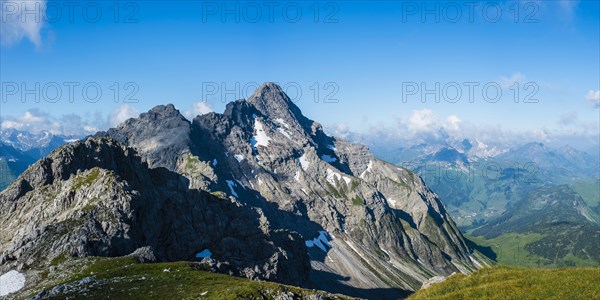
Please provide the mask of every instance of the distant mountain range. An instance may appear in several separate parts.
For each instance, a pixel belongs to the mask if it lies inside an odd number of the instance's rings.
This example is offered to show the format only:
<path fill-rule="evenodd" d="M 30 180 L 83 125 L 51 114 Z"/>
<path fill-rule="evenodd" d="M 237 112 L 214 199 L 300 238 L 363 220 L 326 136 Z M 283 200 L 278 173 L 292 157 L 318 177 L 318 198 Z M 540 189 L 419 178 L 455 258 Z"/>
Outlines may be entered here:
<path fill-rule="evenodd" d="M 55 135 L 47 131 L 35 133 L 8 128 L 0 131 L 0 191 L 3 190 L 35 161 L 49 154 L 58 147 L 66 143 L 76 141 L 77 137 L 69 136 Z"/>
<path fill-rule="evenodd" d="M 473 144 L 479 144 L 478 149 L 491 149 L 481 143 L 464 140 L 460 143 L 428 145 L 424 144 L 378 152 L 380 157 L 413 170 L 421 176 L 427 184 L 448 206 L 449 211 L 463 231 L 475 235 L 478 242 L 488 245 L 495 245 L 497 252 L 504 252 L 500 261 L 533 265 L 600 265 L 600 257 L 572 251 L 573 247 L 590 250 L 598 246 L 598 215 L 600 211 L 600 185 L 599 148 L 591 154 L 566 146 L 556 148 L 535 142 L 507 149 L 496 145 L 491 152 L 473 152 Z M 526 261 L 516 259 L 517 248 L 521 248 L 523 254 L 530 250 Z M 511 245 L 511 259 L 507 259 L 507 240 L 522 241 Z"/>

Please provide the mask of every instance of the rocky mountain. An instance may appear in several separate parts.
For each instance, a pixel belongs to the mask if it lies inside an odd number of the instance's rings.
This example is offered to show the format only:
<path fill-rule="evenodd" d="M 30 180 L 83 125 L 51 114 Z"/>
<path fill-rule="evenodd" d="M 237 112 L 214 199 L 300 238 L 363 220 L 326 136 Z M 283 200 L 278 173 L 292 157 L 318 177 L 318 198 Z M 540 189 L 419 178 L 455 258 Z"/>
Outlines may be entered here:
<path fill-rule="evenodd" d="M 142 260 L 165 261 L 202 259 L 216 271 L 256 279 L 266 279 L 365 298 L 397 298 L 417 289 L 431 277 L 475 270 L 486 263 L 466 243 L 439 197 L 428 188 L 420 177 L 405 169 L 376 159 L 366 147 L 326 135 L 319 124 L 305 117 L 276 84 L 263 84 L 248 100 L 238 100 L 228 104 L 223 114 L 213 113 L 198 116 L 189 123 L 173 105 L 159 106 L 92 138 L 62 147 L 33 165 L 0 195 L 0 225 L 3 229 L 0 239 L 0 274 L 15 269 L 26 272 L 27 279 L 34 277 L 26 271 L 44 269 L 50 261 L 65 257 L 118 256 L 134 253 Z"/>
<path fill-rule="evenodd" d="M 247 205 L 262 210 L 272 228 L 297 231 L 302 235 L 310 257 L 312 266 L 307 286 L 357 296 L 374 297 L 392 297 L 420 287 L 422 282 L 434 275 L 447 275 L 453 272 L 469 272 L 481 264 L 471 258 L 471 252 L 439 198 L 429 190 L 422 180 L 411 172 L 375 158 L 366 147 L 326 135 L 319 124 L 305 117 L 276 84 L 267 83 L 262 86 L 247 100 L 238 100 L 227 105 L 224 114 L 213 113 L 197 116 L 191 124 L 171 105 L 157 107 L 106 132 L 97 133 L 97 137 L 110 137 L 137 150 L 151 168 L 163 167 L 189 178 L 190 188 L 211 191 L 221 191 Z"/>
<path fill-rule="evenodd" d="M 259 210 L 244 205 L 233 198 L 227 199 L 221 195 L 188 188 L 189 179 L 164 168 L 149 169 L 134 151 L 110 139 L 90 139 L 62 147 L 34 164 L 0 195 L 0 274 L 12 269 L 27 270 L 45 270 L 54 260 L 72 257 L 105 256 L 110 257 L 134 254 L 144 261 L 192 261 L 198 258 L 210 258 L 211 267 L 220 272 L 256 279 L 264 279 L 300 285 L 308 276 L 309 262 L 300 234 L 282 229 L 272 229 L 265 217 Z"/>

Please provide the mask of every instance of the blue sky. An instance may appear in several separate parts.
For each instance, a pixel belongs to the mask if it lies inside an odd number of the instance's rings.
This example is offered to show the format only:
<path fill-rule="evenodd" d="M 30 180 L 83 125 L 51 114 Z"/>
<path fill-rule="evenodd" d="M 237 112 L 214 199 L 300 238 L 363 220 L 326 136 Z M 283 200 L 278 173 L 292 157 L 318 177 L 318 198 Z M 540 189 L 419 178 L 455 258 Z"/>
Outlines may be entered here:
<path fill-rule="evenodd" d="M 1 105 L 2 127 L 16 127 L 34 130 L 46 126 L 56 131 L 71 132 L 102 129 L 159 104 L 172 103 L 189 115 L 210 110 L 222 112 L 226 101 L 249 96 L 241 92 L 223 92 L 222 88 L 248 87 L 250 94 L 255 82 L 276 81 L 289 88 L 290 94 L 304 113 L 342 135 L 351 130 L 365 133 L 387 131 L 394 136 L 413 136 L 443 128 L 461 135 L 483 136 L 500 131 L 539 140 L 555 139 L 569 135 L 578 135 L 597 145 L 600 89 L 600 6 L 599 1 L 481 2 L 471 9 L 467 2 L 359 2 L 279 2 L 139 1 L 130 6 L 128 1 L 77 1 L 72 10 L 61 1 L 38 1 L 50 20 L 36 22 L 34 15 L 18 16 L 21 1 L 2 0 L 2 38 L 0 71 L 3 101 Z M 451 103 L 441 98 L 438 104 L 432 94 L 425 95 L 420 88 L 434 89 L 437 82 L 440 87 L 437 97 L 453 98 L 458 85 L 463 96 Z M 94 104 L 81 97 L 83 85 L 92 84 L 89 97 L 99 87 L 103 96 Z M 39 104 L 31 94 L 22 104 L 23 86 L 34 90 L 36 81 L 40 83 Z M 54 97 L 54 83 L 60 85 L 62 94 L 53 104 L 44 99 L 43 87 L 48 84 L 48 98 Z M 501 87 L 503 97 L 491 104 L 496 86 Z M 482 97 L 483 85 L 492 84 L 487 99 Z M 523 103 L 530 92 L 537 99 L 537 103 Z M 473 102 L 468 97 L 468 83 L 474 86 Z M 73 103 L 69 101 L 69 89 L 65 84 L 74 86 Z M 418 86 L 419 90 L 408 95 L 408 86 Z M 219 86 L 217 93 L 208 93 L 206 88 Z M 515 82 L 520 92 L 515 104 Z M 327 99 L 337 99 L 338 103 L 323 103 Z M 319 96 L 315 102 L 315 90 L 319 90 Z M 293 96 L 300 89 L 302 97 Z M 116 99 L 114 89 L 121 91 Z"/>

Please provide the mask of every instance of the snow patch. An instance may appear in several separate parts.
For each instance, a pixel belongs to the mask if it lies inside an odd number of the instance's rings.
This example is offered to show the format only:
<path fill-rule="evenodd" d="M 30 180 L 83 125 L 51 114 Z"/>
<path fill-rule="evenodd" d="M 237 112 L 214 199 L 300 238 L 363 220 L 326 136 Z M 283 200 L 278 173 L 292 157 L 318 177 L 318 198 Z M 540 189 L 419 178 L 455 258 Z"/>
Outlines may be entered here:
<path fill-rule="evenodd" d="M 212 164 L 213 166 L 217 166 L 218 162 L 217 159 L 213 159 Z"/>
<path fill-rule="evenodd" d="M 270 138 L 266 133 L 264 129 L 263 125 L 260 121 L 256 120 L 255 119 L 254 126 L 254 127 L 256 131 L 256 135 L 255 135 L 251 138 L 250 143 L 251 143 L 253 148 L 256 148 L 256 146 L 260 146 L 267 147 L 269 144 Z"/>
<path fill-rule="evenodd" d="M 326 178 L 328 182 L 334 186 L 336 185 L 336 178 L 338 182 L 340 179 L 341 181 L 341 176 L 339 173 L 335 172 L 329 168 L 327 170 L 327 174 Z"/>
<path fill-rule="evenodd" d="M 210 258 L 212 255 L 211 251 L 208 249 L 204 249 L 203 251 L 196 254 L 196 258 Z"/>
<path fill-rule="evenodd" d="M 278 131 L 287 138 L 291 140 L 292 140 L 292 137 L 290 135 L 285 129 L 281 128 L 277 128 Z"/>
<path fill-rule="evenodd" d="M 337 148 L 333 145 L 328 145 L 327 148 L 331 149 L 329 150 L 337 151 Z"/>
<path fill-rule="evenodd" d="M 389 198 L 385 198 L 387 202 L 390 207 L 395 208 L 396 206 L 397 201 L 393 199 Z"/>
<path fill-rule="evenodd" d="M 230 180 L 226 180 L 227 183 L 232 195 L 236 197 L 239 197 L 237 193 L 236 192 L 233 187 L 235 186 L 235 183 L 234 182 Z"/>
<path fill-rule="evenodd" d="M 337 161 L 337 159 L 329 155 L 323 155 L 321 156 L 322 160 L 323 160 L 328 163 L 332 163 Z"/>
<path fill-rule="evenodd" d="M 0 296 L 4 296 L 18 291 L 24 287 L 26 280 L 24 275 L 14 270 L 12 270 L 0 276 Z"/>
<path fill-rule="evenodd" d="M 309 248 L 316 246 L 322 250 L 326 252 L 327 252 L 327 250 L 325 246 L 332 247 L 329 243 L 328 238 L 332 236 L 331 235 L 325 231 L 319 231 L 319 233 L 320 233 L 318 237 L 311 240 L 307 240 L 305 241 L 305 245 Z"/>
<path fill-rule="evenodd" d="M 303 170 L 306 171 L 310 165 L 310 163 L 306 158 L 306 153 L 305 153 L 300 157 L 299 156 L 298 160 Z"/>
<path fill-rule="evenodd" d="M 294 177 L 295 181 L 300 182 L 300 171 L 297 171 Z"/>
<path fill-rule="evenodd" d="M 282 125 L 286 128 L 288 129 L 290 128 L 289 124 L 287 124 L 282 118 L 278 118 L 274 120 L 276 121 L 274 122 L 276 122 Z"/>
<path fill-rule="evenodd" d="M 350 185 L 351 181 L 351 179 L 349 177 L 343 176 L 343 179 L 346 183 L 346 185 Z"/>
<path fill-rule="evenodd" d="M 234 155 L 234 156 L 237 161 L 240 162 L 245 159 L 243 155 L 237 154 Z"/>
<path fill-rule="evenodd" d="M 371 172 L 373 166 L 373 162 L 374 161 L 370 160 L 367 166 L 367 169 L 361 173 L 360 178 L 363 178 L 364 176 L 367 172 Z"/>

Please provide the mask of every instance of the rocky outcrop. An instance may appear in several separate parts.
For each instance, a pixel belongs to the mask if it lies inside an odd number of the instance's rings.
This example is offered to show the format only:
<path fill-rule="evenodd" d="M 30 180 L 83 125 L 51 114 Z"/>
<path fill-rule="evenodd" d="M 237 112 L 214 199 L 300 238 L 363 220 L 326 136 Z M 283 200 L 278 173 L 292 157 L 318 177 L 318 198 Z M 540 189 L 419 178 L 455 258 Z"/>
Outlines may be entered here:
<path fill-rule="evenodd" d="M 458 272 L 469 272 L 477 267 L 463 238 L 438 197 L 427 188 L 421 179 L 410 171 L 376 159 L 366 147 L 326 135 L 321 125 L 303 116 L 300 110 L 276 84 L 265 83 L 247 100 L 238 100 L 228 104 L 223 114 L 211 113 L 198 116 L 190 124 L 171 105 L 158 107 L 97 136 L 114 138 L 137 150 L 151 167 L 163 167 L 187 177 L 190 189 L 224 193 L 246 206 L 259 211 L 272 229 L 298 231 L 307 247 L 312 266 L 309 280 L 303 285 L 364 297 L 396 297 L 405 291 L 418 289 L 430 277 Z"/>
<path fill-rule="evenodd" d="M 297 285 L 306 281 L 309 265 L 304 242 L 299 234 L 292 231 L 272 228 L 260 210 L 246 205 L 232 197 L 189 188 L 189 179 L 164 168 L 150 169 L 133 150 L 112 139 L 90 138 L 84 141 L 64 146 L 34 164 L 0 195 L 0 275 L 10 270 L 43 269 L 71 257 L 135 255 L 142 262 L 160 261 L 199 260 L 206 256 L 197 253 L 211 253 L 206 259 L 216 271 L 255 279 L 271 280 Z"/>

